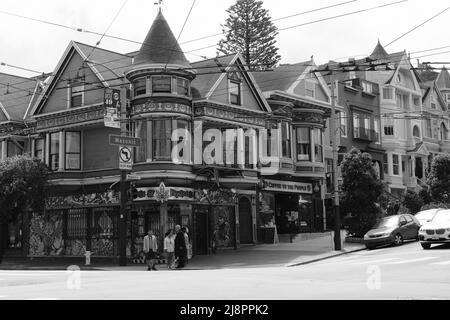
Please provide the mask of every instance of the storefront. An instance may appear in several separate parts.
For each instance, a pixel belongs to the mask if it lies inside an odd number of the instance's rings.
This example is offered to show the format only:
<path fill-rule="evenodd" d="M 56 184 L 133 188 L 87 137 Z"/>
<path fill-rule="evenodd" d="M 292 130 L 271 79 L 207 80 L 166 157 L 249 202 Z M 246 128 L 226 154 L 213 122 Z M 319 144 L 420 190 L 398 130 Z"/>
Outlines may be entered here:
<path fill-rule="evenodd" d="M 313 191 L 313 185 L 309 183 L 287 181 L 271 180 L 265 179 L 264 186 L 260 192 L 259 197 L 259 217 L 258 221 L 259 237 L 259 242 L 269 242 L 274 235 L 275 231 L 279 234 L 297 234 L 303 232 L 312 232 L 315 228 L 315 209 Z"/>

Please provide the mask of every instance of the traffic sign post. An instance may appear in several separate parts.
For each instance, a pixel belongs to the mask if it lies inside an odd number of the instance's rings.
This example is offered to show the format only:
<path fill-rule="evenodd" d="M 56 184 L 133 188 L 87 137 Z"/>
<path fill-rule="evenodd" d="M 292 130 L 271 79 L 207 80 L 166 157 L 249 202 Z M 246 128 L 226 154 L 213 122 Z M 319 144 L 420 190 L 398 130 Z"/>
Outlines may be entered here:
<path fill-rule="evenodd" d="M 128 171 L 132 171 L 133 162 L 133 158 L 131 150 L 131 148 L 126 146 L 120 146 L 119 149 L 119 169 L 122 170 Z"/>

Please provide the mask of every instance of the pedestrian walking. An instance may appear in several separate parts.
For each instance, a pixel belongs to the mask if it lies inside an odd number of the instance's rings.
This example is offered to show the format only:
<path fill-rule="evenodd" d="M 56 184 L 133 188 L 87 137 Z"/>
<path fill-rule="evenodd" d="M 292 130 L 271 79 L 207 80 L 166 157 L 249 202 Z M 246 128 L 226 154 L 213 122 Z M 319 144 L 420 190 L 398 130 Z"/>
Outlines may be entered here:
<path fill-rule="evenodd" d="M 176 234 L 175 241 L 175 257 L 178 261 L 177 269 L 183 268 L 186 264 L 187 256 L 187 250 L 185 236 L 184 232 L 181 230 L 181 226 L 176 224 L 175 229 Z"/>
<path fill-rule="evenodd" d="M 189 261 L 192 257 L 192 247 L 190 241 L 190 237 L 188 232 L 188 228 L 183 226 L 181 230 L 183 231 L 185 237 L 186 247 L 187 254 L 186 257 L 186 262 L 185 260 L 186 265 L 187 265 Z"/>
<path fill-rule="evenodd" d="M 168 269 L 172 269 L 174 263 L 175 257 L 174 253 L 175 249 L 175 237 L 174 233 L 172 229 L 171 229 L 165 234 L 164 245 L 164 252 L 166 253 L 167 261 L 167 265 Z"/>
<path fill-rule="evenodd" d="M 157 239 L 152 230 L 149 230 L 147 235 L 144 238 L 144 247 L 143 249 L 146 256 L 146 261 L 148 266 L 147 270 L 150 271 L 152 270 L 157 271 L 156 266 L 155 268 L 156 260 L 156 256 L 158 248 L 157 243 Z"/>

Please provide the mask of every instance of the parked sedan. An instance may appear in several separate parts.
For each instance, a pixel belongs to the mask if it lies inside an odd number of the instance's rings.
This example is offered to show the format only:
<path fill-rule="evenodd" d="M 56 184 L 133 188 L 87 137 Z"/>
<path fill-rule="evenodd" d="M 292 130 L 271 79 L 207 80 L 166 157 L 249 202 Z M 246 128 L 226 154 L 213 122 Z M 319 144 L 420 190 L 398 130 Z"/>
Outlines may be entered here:
<path fill-rule="evenodd" d="M 421 245 L 424 249 L 429 249 L 433 243 L 450 243 L 450 210 L 449 209 L 443 210 L 438 211 L 431 222 L 421 227 L 419 231 L 419 238 Z"/>
<path fill-rule="evenodd" d="M 432 209 L 421 211 L 415 214 L 415 218 L 419 221 L 421 226 L 423 226 L 428 223 L 432 221 L 433 218 L 436 214 L 438 212 L 441 210 L 445 210 L 441 208 L 435 208 L 437 209 Z"/>
<path fill-rule="evenodd" d="M 382 245 L 401 245 L 404 240 L 418 240 L 418 231 L 420 227 L 419 221 L 413 216 L 409 214 L 402 214 L 400 215 L 390 216 L 382 219 L 368 232 L 364 235 L 364 243 L 369 250 Z"/>

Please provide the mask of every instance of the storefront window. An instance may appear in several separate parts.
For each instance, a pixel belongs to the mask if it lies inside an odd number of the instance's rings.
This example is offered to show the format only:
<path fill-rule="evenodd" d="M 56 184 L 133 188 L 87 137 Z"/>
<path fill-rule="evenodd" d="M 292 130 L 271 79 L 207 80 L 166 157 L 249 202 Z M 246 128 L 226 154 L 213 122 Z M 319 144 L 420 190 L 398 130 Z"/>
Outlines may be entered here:
<path fill-rule="evenodd" d="M 50 170 L 55 171 L 59 170 L 59 152 L 60 138 L 60 134 L 61 133 L 57 132 L 55 133 L 51 133 L 50 136 Z"/>
<path fill-rule="evenodd" d="M 322 130 L 318 128 L 314 128 L 316 129 L 313 129 L 314 139 L 314 161 L 317 162 L 323 162 L 323 141 Z"/>
<path fill-rule="evenodd" d="M 311 161 L 311 142 L 310 129 L 305 127 L 300 127 L 296 129 L 297 131 L 297 160 L 300 161 Z"/>
<path fill-rule="evenodd" d="M 291 156 L 291 136 L 290 127 L 289 123 L 285 122 L 282 122 L 281 126 L 282 134 L 282 157 L 290 158 Z"/>
<path fill-rule="evenodd" d="M 81 132 L 66 132 L 65 135 L 66 139 L 65 140 L 65 170 L 81 170 Z"/>

